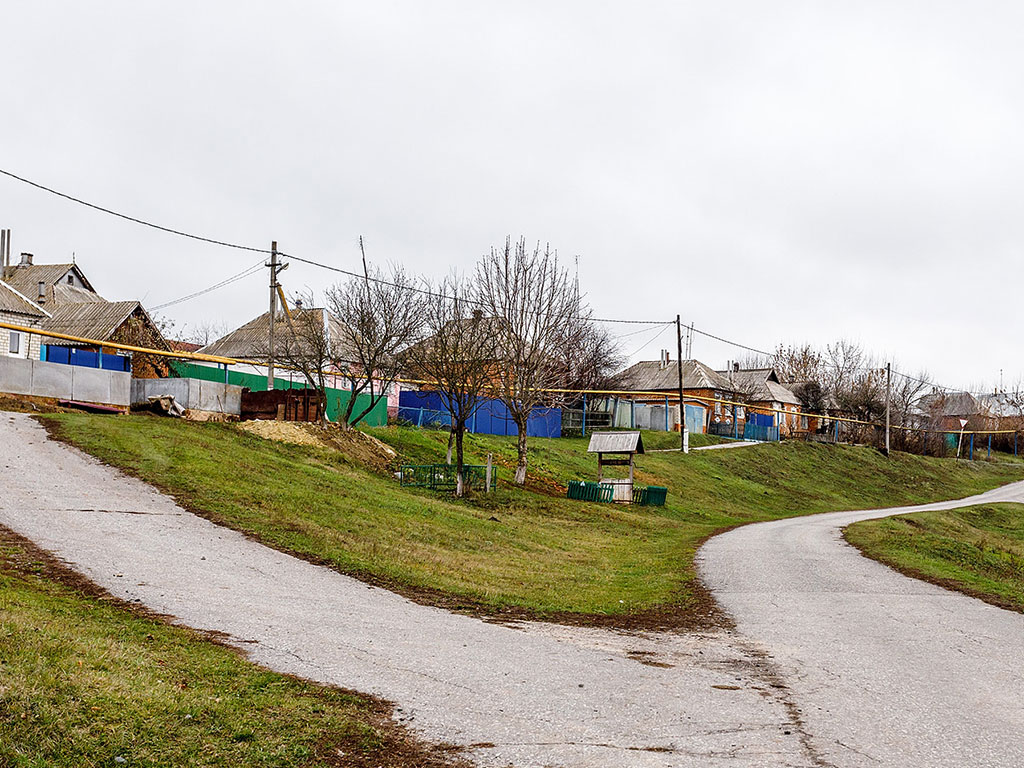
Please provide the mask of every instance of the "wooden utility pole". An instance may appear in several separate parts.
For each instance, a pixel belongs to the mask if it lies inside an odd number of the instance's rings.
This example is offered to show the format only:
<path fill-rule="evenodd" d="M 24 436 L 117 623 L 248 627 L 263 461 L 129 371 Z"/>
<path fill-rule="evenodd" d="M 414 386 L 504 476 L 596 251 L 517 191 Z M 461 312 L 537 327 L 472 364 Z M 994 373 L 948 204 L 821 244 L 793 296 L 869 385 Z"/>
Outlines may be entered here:
<path fill-rule="evenodd" d="M 686 452 L 687 448 L 687 444 L 683 379 L 683 364 L 682 329 L 680 315 L 677 314 L 676 322 L 677 332 L 677 365 L 680 420 L 680 445 L 681 451 Z"/>
<path fill-rule="evenodd" d="M 886 388 L 885 411 L 885 455 L 888 456 L 890 452 L 890 414 L 891 392 L 891 363 L 887 363 L 886 368 Z"/>
<path fill-rule="evenodd" d="M 277 292 L 278 256 L 277 241 L 272 241 L 271 256 L 269 264 L 270 270 L 269 330 L 267 391 L 272 391 L 274 387 L 274 367 L 275 333 L 275 324 L 277 305 Z"/>

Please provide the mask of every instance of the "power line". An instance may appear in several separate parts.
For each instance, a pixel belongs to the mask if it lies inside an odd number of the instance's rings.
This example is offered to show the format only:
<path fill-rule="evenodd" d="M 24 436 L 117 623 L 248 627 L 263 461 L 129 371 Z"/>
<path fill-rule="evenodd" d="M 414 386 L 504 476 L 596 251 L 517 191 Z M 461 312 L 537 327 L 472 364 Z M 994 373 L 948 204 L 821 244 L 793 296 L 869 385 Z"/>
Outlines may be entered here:
<path fill-rule="evenodd" d="M 263 269 L 263 259 L 261 258 L 257 263 L 234 275 L 206 288 L 168 302 L 151 307 L 151 311 L 157 311 L 192 299 L 202 295 L 206 294 L 256 273 Z"/>
<path fill-rule="evenodd" d="M 220 246 L 247 251 L 263 253 L 271 253 L 267 250 L 228 242 L 197 235 L 160 225 L 127 215 L 75 197 L 22 177 L 1 168 L 0 173 L 14 179 L 57 196 L 85 206 L 138 224 L 168 233 Z"/>
<path fill-rule="evenodd" d="M 84 200 L 20 176 L 4 169 L 0 169 L 1 174 L 64 199 L 119 218 L 167 233 L 219 246 L 270 255 L 272 250 L 243 245 L 194 234 L 141 219 Z M 279 256 L 358 279 L 395 287 L 392 282 L 330 265 L 314 260 L 279 251 Z M 580 318 L 602 323 L 623 324 L 653 325 L 666 321 L 647 321 L 603 318 Z M 450 298 L 424 288 L 406 286 L 415 292 L 435 298 Z M 484 306 L 481 302 L 466 297 L 465 302 L 478 306 Z"/>
<path fill-rule="evenodd" d="M 672 321 L 663 325 L 652 338 L 648 339 L 642 346 L 632 352 L 627 358 L 631 358 L 635 356 L 652 343 L 663 335 L 674 322 Z"/>
<path fill-rule="evenodd" d="M 769 352 L 755 348 L 736 342 L 724 338 L 703 330 L 690 326 L 691 331 L 726 344 L 774 359 L 778 357 L 777 353 Z"/>

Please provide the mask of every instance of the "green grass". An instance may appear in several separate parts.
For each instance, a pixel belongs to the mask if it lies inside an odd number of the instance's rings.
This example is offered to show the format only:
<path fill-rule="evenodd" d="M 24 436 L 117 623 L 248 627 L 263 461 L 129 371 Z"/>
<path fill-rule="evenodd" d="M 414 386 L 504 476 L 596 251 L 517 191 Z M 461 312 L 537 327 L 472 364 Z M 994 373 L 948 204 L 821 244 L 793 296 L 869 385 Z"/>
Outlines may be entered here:
<path fill-rule="evenodd" d="M 1000 503 L 936 512 L 925 512 L 857 523 L 846 528 L 847 539 L 865 554 L 906 573 L 976 596 L 1003 607 L 1024 611 L 1024 504 Z"/>
<path fill-rule="evenodd" d="M 382 705 L 342 691 L 322 687 L 260 669 L 234 651 L 208 641 L 197 633 L 131 612 L 95 594 L 89 595 L 65 582 L 70 576 L 43 554 L 0 530 L 0 765 L 11 768 L 90 768 L 102 766 L 212 766 L 255 768 L 310 766 L 417 766 L 442 764 L 389 725 Z"/>
<path fill-rule="evenodd" d="M 788 443 L 720 451 L 655 453 L 638 458 L 637 482 L 670 488 L 665 508 L 638 508 L 570 501 L 564 497 L 564 484 L 572 478 L 594 478 L 597 461 L 586 453 L 587 439 L 531 439 L 529 491 L 510 487 L 465 501 L 423 490 L 401 488 L 393 477 L 366 471 L 335 451 L 269 442 L 224 425 L 187 423 L 152 417 L 110 417 L 69 414 L 43 417 L 73 444 L 162 488 L 188 506 L 272 545 L 403 590 L 435 590 L 493 609 L 522 609 L 542 614 L 622 614 L 671 608 L 679 616 L 700 604 L 693 564 L 695 550 L 706 537 L 735 524 L 822 511 L 914 503 L 969 495 L 1022 477 L 1022 468 L 895 455 L 890 461 L 866 448 Z M 368 431 L 395 447 L 409 464 L 444 461 L 445 433 L 388 426 Z M 473 435 L 467 437 L 467 461 L 481 464 L 491 452 L 507 480 L 515 461 L 515 439 Z"/>

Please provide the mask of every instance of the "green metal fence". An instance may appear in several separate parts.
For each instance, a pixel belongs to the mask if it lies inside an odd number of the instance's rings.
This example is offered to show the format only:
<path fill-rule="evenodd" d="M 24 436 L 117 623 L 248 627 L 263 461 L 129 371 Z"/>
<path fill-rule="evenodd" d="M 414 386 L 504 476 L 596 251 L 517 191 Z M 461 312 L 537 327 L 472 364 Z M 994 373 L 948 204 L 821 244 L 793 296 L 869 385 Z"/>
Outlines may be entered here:
<path fill-rule="evenodd" d="M 457 474 L 455 465 L 443 464 L 431 464 L 429 465 L 401 465 L 400 470 L 400 481 L 402 486 L 421 487 L 427 487 L 433 489 L 454 489 L 457 484 Z M 471 489 L 484 490 L 486 486 L 486 465 L 463 465 L 463 478 L 464 486 Z M 496 487 L 497 479 L 497 468 L 492 466 L 491 473 L 491 491 Z"/>
<path fill-rule="evenodd" d="M 566 498 L 593 502 L 608 503 L 613 502 L 613 485 L 584 481 L 569 481 Z M 644 506 L 664 506 L 667 495 L 667 488 L 658 486 L 634 486 L 633 490 L 632 503 Z"/>

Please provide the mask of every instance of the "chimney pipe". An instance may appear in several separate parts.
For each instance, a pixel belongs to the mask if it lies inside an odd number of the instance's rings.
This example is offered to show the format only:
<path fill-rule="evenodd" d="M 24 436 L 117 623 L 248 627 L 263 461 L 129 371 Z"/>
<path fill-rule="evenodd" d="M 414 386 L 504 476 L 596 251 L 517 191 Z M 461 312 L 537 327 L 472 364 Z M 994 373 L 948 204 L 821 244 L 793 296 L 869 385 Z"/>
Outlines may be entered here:
<path fill-rule="evenodd" d="M 738 373 L 740 370 L 740 363 L 738 362 L 734 362 L 733 365 L 733 370 Z"/>
<path fill-rule="evenodd" d="M 31 266 L 33 263 L 33 254 L 25 252 L 21 252 L 21 260 L 19 266 Z"/>
<path fill-rule="evenodd" d="M 7 264 L 7 258 L 6 254 L 7 248 L 7 230 L 3 228 L 0 232 L 0 276 L 2 276 L 4 271 L 8 265 Z"/>

